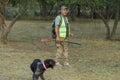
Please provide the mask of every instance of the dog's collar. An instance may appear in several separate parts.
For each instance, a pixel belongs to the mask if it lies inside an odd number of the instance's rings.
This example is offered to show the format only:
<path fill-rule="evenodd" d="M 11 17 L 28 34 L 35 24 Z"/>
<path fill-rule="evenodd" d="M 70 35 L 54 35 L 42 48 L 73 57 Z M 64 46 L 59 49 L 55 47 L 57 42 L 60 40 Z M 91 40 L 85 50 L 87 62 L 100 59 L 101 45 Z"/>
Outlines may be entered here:
<path fill-rule="evenodd" d="M 47 69 L 45 65 L 44 61 L 42 61 L 43 66 L 46 71 Z"/>

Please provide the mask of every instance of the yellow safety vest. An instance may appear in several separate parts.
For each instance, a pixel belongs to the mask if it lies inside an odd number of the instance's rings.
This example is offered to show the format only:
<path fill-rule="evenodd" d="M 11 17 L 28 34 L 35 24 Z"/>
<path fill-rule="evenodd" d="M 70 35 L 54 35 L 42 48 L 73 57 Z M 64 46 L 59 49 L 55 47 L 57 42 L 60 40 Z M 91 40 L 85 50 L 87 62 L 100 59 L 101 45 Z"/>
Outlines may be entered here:
<path fill-rule="evenodd" d="M 68 37 L 69 37 L 70 33 L 70 28 L 69 23 L 67 17 L 66 18 L 66 23 L 65 21 L 63 17 L 64 16 L 60 16 L 62 17 L 62 21 L 60 26 L 59 27 L 59 34 L 60 38 L 66 38 L 66 36 Z M 68 33 L 67 32 L 67 25 L 68 27 Z M 67 34 L 69 35 L 68 36 L 67 35 Z"/>

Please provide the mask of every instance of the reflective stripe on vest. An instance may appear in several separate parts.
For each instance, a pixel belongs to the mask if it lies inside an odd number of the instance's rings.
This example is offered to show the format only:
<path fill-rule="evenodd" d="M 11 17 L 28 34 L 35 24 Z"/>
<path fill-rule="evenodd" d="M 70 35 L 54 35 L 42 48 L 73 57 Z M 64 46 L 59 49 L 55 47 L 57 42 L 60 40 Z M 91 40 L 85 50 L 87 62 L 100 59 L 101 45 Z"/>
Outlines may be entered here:
<path fill-rule="evenodd" d="M 68 31 L 66 30 L 66 24 L 65 24 L 65 21 L 64 18 L 62 17 L 62 21 L 60 27 L 59 27 L 59 35 L 61 38 L 66 38 L 66 31 Z M 70 27 L 68 26 L 69 27 L 69 33 L 70 33 Z M 68 21 L 66 17 L 66 20 L 68 24 Z M 68 25 L 69 25 L 69 24 Z"/>

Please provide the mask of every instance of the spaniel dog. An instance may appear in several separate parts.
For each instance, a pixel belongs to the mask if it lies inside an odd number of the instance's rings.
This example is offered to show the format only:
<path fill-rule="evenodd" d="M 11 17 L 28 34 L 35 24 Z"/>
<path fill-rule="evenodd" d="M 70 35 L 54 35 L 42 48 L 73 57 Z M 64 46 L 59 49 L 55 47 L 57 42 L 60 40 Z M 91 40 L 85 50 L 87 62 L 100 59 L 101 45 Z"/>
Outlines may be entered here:
<path fill-rule="evenodd" d="M 43 75 L 44 72 L 49 68 L 54 68 L 55 64 L 55 61 L 52 59 L 47 59 L 43 61 L 42 61 L 39 59 L 35 59 L 34 61 L 33 59 L 32 65 L 31 63 L 30 67 L 33 73 L 33 80 L 38 80 L 39 76 L 41 79 L 41 80 L 45 80 L 44 76 Z"/>

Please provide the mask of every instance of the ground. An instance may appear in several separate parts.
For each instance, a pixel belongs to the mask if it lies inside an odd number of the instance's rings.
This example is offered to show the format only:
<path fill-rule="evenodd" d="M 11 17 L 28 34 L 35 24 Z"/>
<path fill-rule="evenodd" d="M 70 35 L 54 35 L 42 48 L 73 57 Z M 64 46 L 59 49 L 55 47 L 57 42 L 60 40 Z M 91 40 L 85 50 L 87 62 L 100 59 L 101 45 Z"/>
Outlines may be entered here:
<path fill-rule="evenodd" d="M 85 22 L 71 22 L 72 29 L 75 34 L 75 36 L 69 40 L 83 44 L 81 45 L 70 44 L 69 46 L 70 50 L 69 56 L 70 64 L 73 66 L 69 68 L 65 67 L 61 67 L 55 66 L 55 68 L 53 69 L 49 69 L 44 73 L 46 80 L 120 80 L 120 75 L 119 77 L 120 71 L 120 42 L 118 41 L 111 41 L 105 40 L 105 30 L 104 26 L 101 21 L 89 22 L 83 21 Z M 8 37 L 9 42 L 8 43 L 7 47 L 1 47 L 0 50 L 0 79 L 3 80 L 32 80 L 32 73 L 29 67 L 33 59 L 39 58 L 39 59 L 43 60 L 47 58 L 51 58 L 54 59 L 55 55 L 55 47 L 54 42 L 50 42 L 42 43 L 40 42 L 40 38 L 47 38 L 51 37 L 51 29 L 50 24 L 51 26 L 51 21 L 47 22 L 41 21 L 17 21 Z M 9 23 L 9 22 L 10 21 L 6 22 Z M 119 34 L 119 32 L 116 33 Z M 119 31 L 119 26 L 118 29 Z"/>

